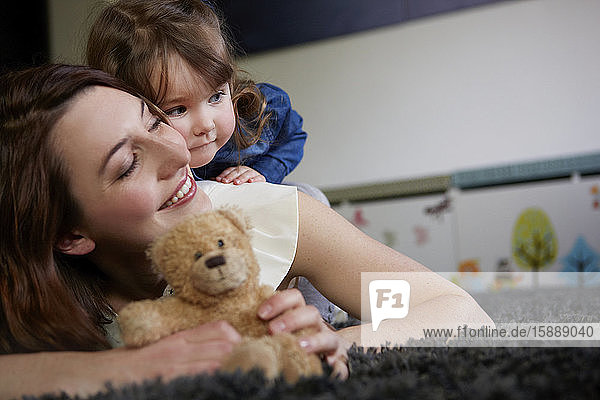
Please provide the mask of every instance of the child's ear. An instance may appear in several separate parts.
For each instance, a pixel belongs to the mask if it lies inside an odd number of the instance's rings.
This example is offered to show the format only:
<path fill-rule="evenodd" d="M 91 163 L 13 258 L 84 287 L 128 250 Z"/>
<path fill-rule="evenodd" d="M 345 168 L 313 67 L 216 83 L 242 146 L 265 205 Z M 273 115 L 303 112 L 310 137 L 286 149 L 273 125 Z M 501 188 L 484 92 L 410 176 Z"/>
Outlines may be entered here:
<path fill-rule="evenodd" d="M 55 245 L 56 249 L 65 254 L 72 255 L 84 255 L 89 253 L 94 250 L 95 246 L 95 242 L 92 240 L 80 234 L 76 231 L 70 232 L 63 235 L 58 239 Z"/>

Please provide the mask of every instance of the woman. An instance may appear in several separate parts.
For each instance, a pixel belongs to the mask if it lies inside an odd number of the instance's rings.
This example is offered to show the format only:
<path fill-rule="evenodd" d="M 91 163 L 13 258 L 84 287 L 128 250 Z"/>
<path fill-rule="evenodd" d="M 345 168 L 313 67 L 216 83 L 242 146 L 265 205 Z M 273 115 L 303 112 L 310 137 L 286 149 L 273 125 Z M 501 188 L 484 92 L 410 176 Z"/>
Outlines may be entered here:
<path fill-rule="evenodd" d="M 117 79 L 87 67 L 52 65 L 4 76 L 0 83 L 1 183 L 1 295 L 0 349 L 9 355 L 0 356 L 0 398 L 56 391 L 81 394 L 95 393 L 108 381 L 116 385 L 157 377 L 167 380 L 180 375 L 214 371 L 240 337 L 231 327 L 222 321 L 181 332 L 139 349 L 125 348 L 110 349 L 104 326 L 129 301 L 162 296 L 166 283 L 154 273 L 144 253 L 150 241 L 191 214 L 212 208 L 212 200 L 194 184 L 178 201 L 168 203 L 183 184 L 188 184 L 190 154 L 182 137 L 166 123 L 159 110 L 133 93 Z M 424 272 L 411 280 L 411 313 L 402 320 L 384 321 L 379 329 L 387 332 L 390 342 L 397 343 L 418 335 L 424 321 L 450 326 L 468 322 L 491 322 L 481 308 L 464 292 L 408 258 L 365 236 L 332 210 L 310 197 L 298 194 L 298 236 L 292 265 L 279 286 L 283 287 L 295 276 L 307 276 L 322 293 L 353 315 L 361 317 L 360 272 Z M 319 328 L 318 334 L 300 339 L 307 351 L 322 354 L 341 376 L 348 375 L 344 361 L 344 338 L 359 343 L 359 326 L 334 333 L 324 326 L 316 309 L 306 306 L 297 290 L 282 290 L 262 305 L 258 315 L 269 322 L 271 332 L 292 331 L 311 326 Z M 264 184 L 265 196 L 279 186 Z"/>

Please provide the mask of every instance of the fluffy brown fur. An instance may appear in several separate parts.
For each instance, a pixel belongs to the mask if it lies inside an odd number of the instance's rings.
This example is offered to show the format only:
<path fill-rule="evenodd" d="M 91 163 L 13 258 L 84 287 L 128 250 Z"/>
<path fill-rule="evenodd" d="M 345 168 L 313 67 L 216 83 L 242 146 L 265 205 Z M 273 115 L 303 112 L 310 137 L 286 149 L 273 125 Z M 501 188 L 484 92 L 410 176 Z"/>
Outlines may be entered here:
<path fill-rule="evenodd" d="M 231 371 L 239 368 L 246 371 L 256 367 L 262 369 L 267 377 L 272 379 L 282 374 L 287 381 L 294 382 L 302 376 L 323 374 L 320 358 L 313 354 L 308 354 L 298 345 L 296 336 L 289 334 L 269 335 L 266 323 L 257 316 L 258 306 L 273 294 L 273 287 L 258 284 L 259 267 L 250 244 L 247 222 L 238 210 L 221 209 L 197 215 L 177 226 L 155 241 L 149 250 L 149 254 L 154 264 L 174 290 L 174 295 L 154 300 L 145 300 L 131 303 L 122 310 L 118 318 L 125 344 L 132 346 L 141 346 L 158 340 L 173 333 L 204 323 L 219 320 L 227 320 L 244 338 L 224 363 L 224 370 Z"/>

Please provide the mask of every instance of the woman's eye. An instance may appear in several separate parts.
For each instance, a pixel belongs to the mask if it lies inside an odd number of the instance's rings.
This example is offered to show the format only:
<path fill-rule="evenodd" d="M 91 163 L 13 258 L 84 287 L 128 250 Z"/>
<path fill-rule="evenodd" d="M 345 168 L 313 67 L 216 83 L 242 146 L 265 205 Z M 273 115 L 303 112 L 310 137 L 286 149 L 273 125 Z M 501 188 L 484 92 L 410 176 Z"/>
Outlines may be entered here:
<path fill-rule="evenodd" d="M 209 99 L 209 103 L 216 103 L 220 101 L 225 94 L 225 92 L 221 91 L 219 91 L 211 96 Z"/>
<path fill-rule="evenodd" d="M 162 122 L 162 120 L 158 117 L 156 117 L 151 126 L 149 130 L 149 132 L 153 132 L 157 130 Z"/>
<path fill-rule="evenodd" d="M 133 153 L 133 157 L 131 163 L 125 172 L 120 175 L 118 179 L 123 179 L 131 175 L 139 165 L 139 161 L 138 157 L 136 153 Z"/>
<path fill-rule="evenodd" d="M 166 111 L 165 112 L 168 117 L 175 117 L 183 115 L 187 110 L 186 107 L 182 106 L 177 106 L 179 107 L 172 108 Z"/>

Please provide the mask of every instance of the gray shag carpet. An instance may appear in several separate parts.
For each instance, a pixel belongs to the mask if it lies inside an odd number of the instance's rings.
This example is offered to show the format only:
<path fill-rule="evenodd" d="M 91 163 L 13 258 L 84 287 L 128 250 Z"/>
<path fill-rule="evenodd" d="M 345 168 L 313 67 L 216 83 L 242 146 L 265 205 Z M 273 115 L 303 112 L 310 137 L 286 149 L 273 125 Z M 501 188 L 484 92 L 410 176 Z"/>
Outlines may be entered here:
<path fill-rule="evenodd" d="M 351 348 L 349 352 L 350 377 L 345 381 L 322 377 L 306 378 L 292 386 L 280 380 L 268 385 L 259 373 L 201 375 L 179 379 L 169 382 L 153 381 L 122 388 L 109 387 L 88 399 L 106 400 L 129 399 L 334 399 L 525 399 L 600 399 L 600 351 L 598 347 L 584 345 L 579 347 L 532 347 L 428 347 L 388 347 L 379 352 L 358 347 Z M 557 289 L 517 291 L 474 296 L 495 321 L 510 322 L 600 322 L 600 289 Z M 71 399 L 65 395 L 41 396 L 35 399 Z"/>
<path fill-rule="evenodd" d="M 364 352 L 356 348 L 351 349 L 349 361 L 352 371 L 350 377 L 345 381 L 322 378 L 305 379 L 292 386 L 278 380 L 272 385 L 267 384 L 259 373 L 236 375 L 217 374 L 212 376 L 204 375 L 179 379 L 166 383 L 158 381 L 118 389 L 110 388 L 89 398 L 99 400 L 152 399 L 319 399 L 507 399 L 597 399 L 600 395 L 600 352 L 595 348 L 429 348 L 404 348 L 386 349 L 380 353 Z M 64 396 L 42 396 L 43 399 L 70 399 Z"/>

